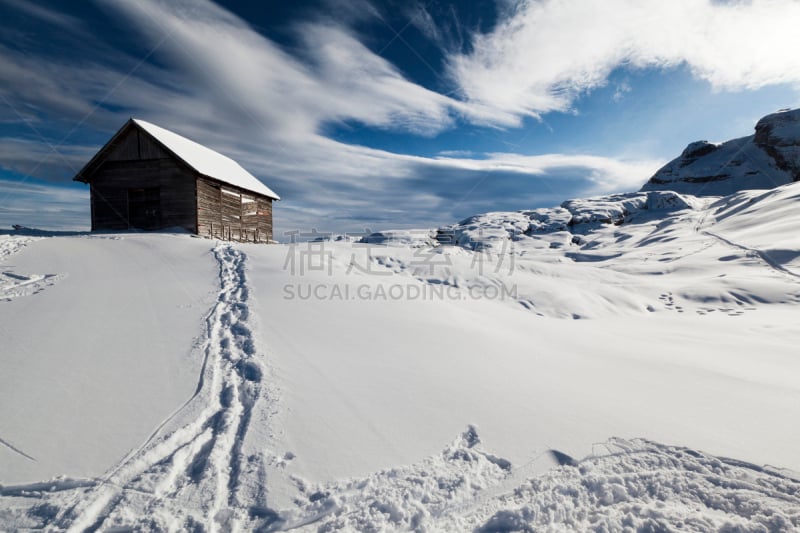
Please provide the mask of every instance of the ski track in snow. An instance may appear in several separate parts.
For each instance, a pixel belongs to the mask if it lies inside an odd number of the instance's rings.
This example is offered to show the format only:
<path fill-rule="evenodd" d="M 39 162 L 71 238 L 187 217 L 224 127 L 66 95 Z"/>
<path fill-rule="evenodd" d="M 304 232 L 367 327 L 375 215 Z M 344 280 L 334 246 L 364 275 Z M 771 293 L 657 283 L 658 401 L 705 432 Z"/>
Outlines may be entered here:
<path fill-rule="evenodd" d="M 483 450 L 475 427 L 470 427 L 439 454 L 413 464 L 380 471 L 365 477 L 322 484 L 307 484 L 296 478 L 300 493 L 293 508 L 275 513 L 264 508 L 252 509 L 238 521 L 220 519 L 220 514 L 230 518 L 245 509 L 230 493 L 228 508 L 212 517 L 216 502 L 197 492 L 159 493 L 130 484 L 110 500 L 110 514 L 83 515 L 78 518 L 95 519 L 90 525 L 74 522 L 69 530 L 160 531 L 206 530 L 313 531 L 418 531 L 439 532 L 472 531 L 478 533 L 550 531 L 794 531 L 800 528 L 800 478 L 797 473 L 709 455 L 685 447 L 667 446 L 641 439 L 611 439 L 600 446 L 607 451 L 577 460 L 555 450 L 544 450 L 531 463 L 514 468 L 510 463 Z M 44 482 L 28 489 L 41 492 L 44 502 L 27 509 L 29 527 L 42 527 L 31 520 L 52 513 L 58 499 L 47 501 L 55 488 Z M 209 442 L 205 440 L 189 446 L 174 463 L 182 466 Z M 161 484 L 172 488 L 191 481 L 167 475 L 160 477 Z M 82 498 L 81 483 L 68 480 L 55 490 L 75 489 Z M 49 529 L 66 529 L 66 524 L 55 522 Z M 6 490 L 7 496 L 20 493 Z"/>
<path fill-rule="evenodd" d="M 611 439 L 606 452 L 577 461 L 557 451 L 541 450 L 531 462 L 517 466 L 482 449 L 476 428 L 471 427 L 440 453 L 414 464 L 380 471 L 363 478 L 341 480 L 325 484 L 311 484 L 294 476 L 297 496 L 288 508 L 273 510 L 266 505 L 267 473 L 274 459 L 263 440 L 247 439 L 254 421 L 263 426 L 271 400 L 265 379 L 266 365 L 260 360 L 250 325 L 249 288 L 245 273 L 245 253 L 226 243 L 212 250 L 219 265 L 219 291 L 216 302 L 206 317 L 201 349 L 204 360 L 195 393 L 144 441 L 101 478 L 86 480 L 62 478 L 27 485 L 0 487 L 0 495 L 14 503 L 0 508 L 0 525 L 60 531 L 228 531 L 232 530 L 295 531 L 461 531 L 492 532 L 544 530 L 659 531 L 676 530 L 783 531 L 800 529 L 800 483 L 797 474 L 711 456 L 701 452 L 639 440 Z"/>
<path fill-rule="evenodd" d="M 31 461 L 36 461 L 36 459 L 13 445 L 4 439 L 0 438 L 0 444 Z"/>
<path fill-rule="evenodd" d="M 795 280 L 800 279 L 800 274 L 795 272 L 773 260 L 767 252 L 738 243 L 732 241 L 716 233 L 706 230 L 702 230 L 701 233 L 711 237 L 728 246 L 745 252 L 748 256 L 756 258 L 781 274 L 789 276 Z"/>
<path fill-rule="evenodd" d="M 266 362 L 260 359 L 250 324 L 250 290 L 245 273 L 246 255 L 232 244 L 220 244 L 212 250 L 219 267 L 219 293 L 206 318 L 203 337 L 198 346 L 203 362 L 195 393 L 112 469 L 99 479 L 61 479 L 1 488 L 0 527 L 79 531 L 174 531 L 285 530 L 308 531 L 474 531 L 478 532 L 599 530 L 604 531 L 779 531 L 800 530 L 800 476 L 790 472 L 717 457 L 693 450 L 640 440 L 611 439 L 605 452 L 577 461 L 555 450 L 538 451 L 534 460 L 518 466 L 482 450 L 476 429 L 471 427 L 442 452 L 413 464 L 379 471 L 362 478 L 314 484 L 292 476 L 297 496 L 287 508 L 271 509 L 266 504 L 267 475 L 294 458 L 290 453 L 280 459 L 269 451 L 259 432 L 277 423 L 266 415 L 274 401 L 268 389 Z M 768 253 L 739 243 L 705 229 L 706 211 L 692 224 L 694 233 L 702 236 L 691 249 L 667 250 L 659 261 L 675 262 L 719 244 L 745 252 L 757 269 L 767 269 L 794 284 L 800 275 L 774 260 Z M 30 295 L 59 278 L 23 276 L 0 267 L 0 297 Z M 0 262 L 36 239 L 14 237 L 0 240 Z M 683 312 L 688 304 L 666 289 L 657 297 L 665 309 Z M 382 265 L 398 273 L 409 269 L 400 257 Z M 0 438 L 0 444 L 30 460 L 35 459 Z M 451 277 L 433 280 L 420 275 L 421 283 L 451 283 Z M 592 243 L 580 257 L 593 262 Z M 654 235 L 666 243 L 673 238 L 666 232 Z M 478 282 L 500 284 L 500 279 L 485 278 Z M 720 307 L 715 309 L 735 314 L 744 311 Z M 699 314 L 716 310 L 706 306 L 696 309 Z"/>
<path fill-rule="evenodd" d="M 154 434 L 86 492 L 80 492 L 53 518 L 55 528 L 76 531 L 104 529 L 123 526 L 150 529 L 164 526 L 178 529 L 191 528 L 192 524 L 206 524 L 212 532 L 228 530 L 250 511 L 239 494 L 243 473 L 254 470 L 247 463 L 258 458 L 245 458 L 242 448 L 255 404 L 261 398 L 263 370 L 257 359 L 251 331 L 248 325 L 248 289 L 245 278 L 245 254 L 229 245 L 220 245 L 213 250 L 220 267 L 220 292 L 216 303 L 207 317 L 204 347 L 205 361 L 196 393 L 185 405 L 165 421 Z"/>

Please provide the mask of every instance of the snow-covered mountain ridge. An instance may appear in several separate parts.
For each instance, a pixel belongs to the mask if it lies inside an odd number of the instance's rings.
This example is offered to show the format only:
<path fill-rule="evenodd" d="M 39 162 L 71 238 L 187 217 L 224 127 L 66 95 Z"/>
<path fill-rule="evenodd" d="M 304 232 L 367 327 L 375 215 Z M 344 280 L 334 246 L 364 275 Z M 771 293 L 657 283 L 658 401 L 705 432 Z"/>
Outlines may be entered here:
<path fill-rule="evenodd" d="M 508 238 L 517 239 L 564 232 L 579 236 L 601 229 L 606 225 L 620 225 L 640 218 L 647 211 L 651 218 L 666 218 L 679 211 L 701 209 L 719 198 L 747 190 L 766 190 L 800 181 L 800 109 L 782 111 L 762 117 L 756 125 L 754 135 L 717 144 L 704 141 L 691 142 L 681 155 L 663 167 L 637 192 L 615 194 L 601 197 L 568 200 L 556 207 L 513 212 L 497 212 L 474 215 L 458 223 L 440 227 L 433 236 L 439 243 L 459 245 L 476 251 Z M 363 242 L 378 243 L 397 242 L 407 244 L 412 237 L 404 231 L 383 231 L 365 238 Z M 579 237 L 573 241 L 579 243 L 583 239 Z M 553 246 L 560 246 L 558 238 Z M 425 232 L 411 232 L 420 235 Z"/>
<path fill-rule="evenodd" d="M 713 236 L 721 243 L 744 250 L 776 268 L 794 274 L 800 272 L 791 225 L 800 223 L 797 207 L 799 188 L 794 182 L 800 177 L 800 109 L 769 114 L 758 122 L 755 135 L 716 145 L 703 141 L 691 143 L 680 157 L 663 168 L 641 191 L 565 201 L 556 207 L 510 212 L 492 212 L 475 215 L 460 222 L 431 230 L 394 230 L 378 232 L 362 239 L 363 243 L 420 247 L 451 245 L 473 252 L 520 258 L 535 253 L 537 262 L 556 264 L 553 276 L 569 277 L 570 267 L 564 260 L 577 263 L 591 262 L 613 271 L 642 271 L 636 266 L 659 254 L 670 257 L 670 271 L 680 273 L 683 263 L 696 272 L 696 265 L 685 257 L 685 250 L 694 246 L 707 247 L 706 237 Z M 483 284 L 493 275 L 485 273 L 455 280 L 443 261 L 422 278 L 437 283 Z M 613 304 L 603 307 L 603 313 L 617 314 L 627 309 L 652 309 L 650 305 L 622 304 L 629 300 L 619 293 L 602 297 Z M 717 292 L 712 295 L 697 284 L 685 296 L 700 301 L 737 301 L 736 297 Z M 723 236 L 719 231 L 728 227 L 747 236 L 758 234 L 757 250 L 744 243 L 736 244 L 736 235 Z M 549 316 L 591 316 L 568 307 L 543 313 Z M 381 261 L 397 270 L 410 270 L 407 262 L 395 258 Z M 756 288 L 742 292 L 746 301 L 759 301 Z M 444 247 L 436 253 L 457 257 Z M 580 277 L 570 286 L 573 290 L 581 285 Z M 594 284 L 589 292 L 606 291 Z M 646 278 L 636 277 L 634 284 Z M 715 180 L 705 180 L 713 173 Z"/>
<path fill-rule="evenodd" d="M 800 109 L 780 111 L 766 116 L 757 121 L 753 135 L 719 143 L 700 141 L 690 143 L 680 156 L 668 163 L 654 174 L 643 187 L 642 191 L 669 190 L 696 195 L 725 195 L 747 189 L 767 189 L 800 180 Z"/>

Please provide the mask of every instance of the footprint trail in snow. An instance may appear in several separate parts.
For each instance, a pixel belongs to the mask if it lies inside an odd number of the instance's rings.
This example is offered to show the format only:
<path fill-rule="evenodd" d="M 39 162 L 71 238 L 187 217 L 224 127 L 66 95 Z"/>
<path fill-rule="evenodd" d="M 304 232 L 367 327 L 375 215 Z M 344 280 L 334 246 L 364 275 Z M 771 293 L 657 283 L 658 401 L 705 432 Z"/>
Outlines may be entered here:
<path fill-rule="evenodd" d="M 273 515 L 264 504 L 263 483 L 258 479 L 263 472 L 262 451 L 249 450 L 247 435 L 254 415 L 262 417 L 265 394 L 263 385 L 264 367 L 258 359 L 251 329 L 248 325 L 249 313 L 248 303 L 249 293 L 245 273 L 245 254 L 229 245 L 219 245 L 213 251 L 219 264 L 220 291 L 217 301 L 206 319 L 203 368 L 196 392 L 188 401 L 162 424 L 141 447 L 132 452 L 85 493 L 81 493 L 55 517 L 55 525 L 77 531 L 125 527 L 192 529 L 197 524 L 211 525 L 211 530 L 228 530 L 243 522 L 248 522 L 256 515 L 263 517 Z"/>
<path fill-rule="evenodd" d="M 0 487 L 0 526 L 9 530 L 86 531 L 458 531 L 599 530 L 780 531 L 800 529 L 800 477 L 795 473 L 712 456 L 698 451 L 639 440 L 612 439 L 605 446 L 609 452 L 576 460 L 560 452 L 532 448 L 532 461 L 518 466 L 483 449 L 474 426 L 441 451 L 414 464 L 389 468 L 358 478 L 317 483 L 280 471 L 293 454 L 278 455 L 267 449 L 278 424 L 276 388 L 254 340 L 244 253 L 229 244 L 217 246 L 213 252 L 219 266 L 219 294 L 205 320 L 205 333 L 196 348 L 204 360 L 195 394 L 156 428 L 152 435 L 100 479 L 58 479 L 21 486 Z M 275 496 L 288 487 L 292 497 L 280 503 Z M 674 305 L 671 292 L 662 297 Z"/>

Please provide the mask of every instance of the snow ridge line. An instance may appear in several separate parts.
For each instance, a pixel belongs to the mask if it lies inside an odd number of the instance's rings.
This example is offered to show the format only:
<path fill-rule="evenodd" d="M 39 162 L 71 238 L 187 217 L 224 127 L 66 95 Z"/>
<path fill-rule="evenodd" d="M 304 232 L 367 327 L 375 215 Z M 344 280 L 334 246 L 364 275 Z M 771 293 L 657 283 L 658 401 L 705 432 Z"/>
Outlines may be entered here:
<path fill-rule="evenodd" d="M 242 478 L 253 469 L 242 469 L 245 462 L 242 446 L 247 435 L 253 410 L 262 395 L 263 368 L 257 359 L 253 334 L 247 323 L 249 316 L 249 293 L 245 273 L 245 254 L 229 244 L 220 244 L 212 250 L 219 265 L 220 291 L 216 302 L 207 316 L 203 347 L 204 361 L 197 389 L 183 407 L 166 419 L 143 445 L 129 454 L 87 493 L 75 495 L 79 501 L 64 508 L 54 520 L 56 527 L 77 531 L 132 525 L 130 517 L 160 519 L 181 528 L 188 523 L 204 523 L 210 531 L 228 530 L 236 523 L 246 520 L 247 506 L 238 496 Z M 183 517 L 185 523 L 176 525 L 177 517 Z M 188 501 L 194 502 L 189 508 L 182 504 Z"/>

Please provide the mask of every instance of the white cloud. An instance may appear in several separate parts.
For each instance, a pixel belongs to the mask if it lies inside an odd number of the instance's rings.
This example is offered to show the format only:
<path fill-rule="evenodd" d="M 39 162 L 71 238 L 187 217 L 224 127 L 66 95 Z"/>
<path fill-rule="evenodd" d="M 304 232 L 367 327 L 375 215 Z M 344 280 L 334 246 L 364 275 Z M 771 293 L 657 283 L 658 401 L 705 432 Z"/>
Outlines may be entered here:
<path fill-rule="evenodd" d="M 532 175 L 545 175 L 571 168 L 581 173 L 594 185 L 581 191 L 590 194 L 638 189 L 642 184 L 642 177 L 651 175 L 663 165 L 663 161 L 642 159 L 636 160 L 627 160 L 591 155 L 547 154 L 530 156 L 508 153 L 492 153 L 485 159 L 453 159 L 441 158 L 437 161 L 458 167 L 469 168 L 477 170 L 511 172 Z"/>
<path fill-rule="evenodd" d="M 57 117 L 88 121 L 93 127 L 111 132 L 132 115 L 159 124 L 231 156 L 262 178 L 286 200 L 276 205 L 276 235 L 287 229 L 327 228 L 336 230 L 444 224 L 480 210 L 496 209 L 500 197 L 504 208 L 519 209 L 561 201 L 565 195 L 614 191 L 637 188 L 658 167 L 658 163 L 580 155 L 442 154 L 438 157 L 421 157 L 339 142 L 325 135 L 326 124 L 355 121 L 369 126 L 429 135 L 454 126 L 454 114 L 482 124 L 509 125 L 517 121 L 516 109 L 499 109 L 491 102 L 462 102 L 425 88 L 405 78 L 394 65 L 369 50 L 348 29 L 323 22 L 305 23 L 294 28 L 298 40 L 291 53 L 252 29 L 245 22 L 211 2 L 103 1 L 103 5 L 132 22 L 145 36 L 144 46 L 158 55 L 158 64 L 143 63 L 123 54 L 112 63 L 107 55 L 74 63 L 0 49 L 0 93 L 21 110 L 30 110 L 34 119 L 42 109 Z M 35 138 L 24 145 L 0 141 L 0 154 L 8 157 L 5 166 L 21 173 L 44 159 L 52 173 L 92 154 L 91 148 L 53 146 L 69 160 L 54 156 L 48 146 Z M 558 184 L 558 180 L 570 181 L 570 189 Z"/>
<path fill-rule="evenodd" d="M 707 81 L 717 90 L 753 89 L 776 83 L 800 83 L 800 31 L 796 28 L 800 17 L 800 2 L 793 0 L 759 0 L 726 3 L 707 0 L 608 0 L 601 2 L 558 0 L 528 0 L 523 2 L 489 33 L 473 35 L 473 51 L 467 54 L 454 54 L 449 57 L 449 73 L 467 101 L 520 118 L 569 109 L 577 95 L 606 84 L 610 71 L 619 66 L 666 68 L 686 64 L 696 76 Z"/>
<path fill-rule="evenodd" d="M 631 92 L 632 88 L 630 84 L 626 81 L 622 81 L 615 86 L 615 91 L 612 97 L 613 101 L 618 103 L 624 99 L 625 94 Z"/>
<path fill-rule="evenodd" d="M 144 0 L 139 2 L 103 2 L 130 17 L 155 41 L 167 37 L 163 46 L 186 73 L 203 82 L 222 101 L 267 128 L 280 128 L 282 136 L 295 137 L 314 132 L 327 122 L 352 120 L 371 126 L 431 135 L 451 125 L 450 108 L 457 103 L 444 96 L 407 80 L 391 63 L 370 51 L 342 27 L 320 23 L 307 23 L 296 27 L 303 44 L 301 53 L 305 61 L 290 55 L 230 13 L 208 1 L 164 3 Z"/>

